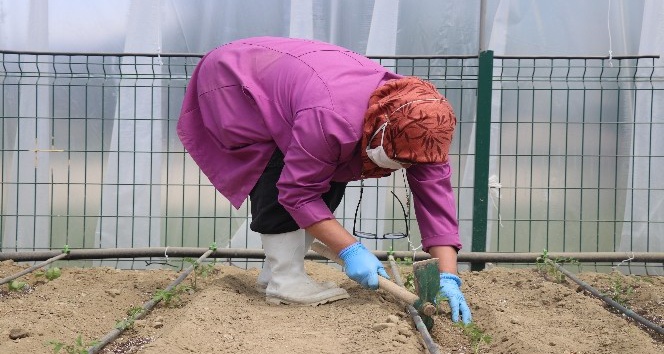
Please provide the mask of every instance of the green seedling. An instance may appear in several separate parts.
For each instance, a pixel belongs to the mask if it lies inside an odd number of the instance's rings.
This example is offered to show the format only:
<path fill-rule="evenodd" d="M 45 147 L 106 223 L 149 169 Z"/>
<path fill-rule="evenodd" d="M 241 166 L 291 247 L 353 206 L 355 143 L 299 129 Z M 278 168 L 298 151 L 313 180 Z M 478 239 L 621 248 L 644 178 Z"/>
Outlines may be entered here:
<path fill-rule="evenodd" d="M 404 287 L 408 290 L 413 293 L 416 293 L 415 282 L 415 277 L 414 273 L 408 273 L 405 277 L 404 283 Z"/>
<path fill-rule="evenodd" d="M 440 291 L 436 294 L 434 301 L 436 305 L 436 313 L 439 315 L 443 315 L 443 307 L 440 305 L 444 303 L 448 305 L 449 300 L 450 299 L 446 296 Z"/>
<path fill-rule="evenodd" d="M 130 317 L 136 319 L 144 310 L 143 308 L 139 306 L 134 306 L 136 307 L 132 307 L 125 313 Z"/>
<path fill-rule="evenodd" d="M 403 266 L 412 266 L 413 264 L 413 259 L 410 257 L 406 257 L 404 258 L 397 258 L 396 261 L 399 264 Z"/>
<path fill-rule="evenodd" d="M 460 322 L 456 325 L 461 328 L 464 334 L 470 341 L 470 342 L 474 354 L 478 354 L 483 344 L 489 345 L 492 341 L 492 337 L 486 334 L 478 327 L 474 323 L 466 324 Z"/>
<path fill-rule="evenodd" d="M 409 273 L 405 275 L 404 280 L 404 287 L 411 292 L 415 293 L 416 292 L 415 285 L 415 276 L 413 273 Z M 395 259 L 395 262 L 400 266 L 412 266 L 413 264 L 413 259 L 409 257 L 408 257 L 401 259 L 402 258 Z M 392 257 L 394 252 L 392 250 Z"/>
<path fill-rule="evenodd" d="M 198 271 L 200 267 L 200 264 L 196 262 L 197 261 L 191 258 L 187 257 L 183 259 L 183 267 L 185 262 L 191 264 L 194 268 L 192 283 L 192 287 L 197 290 L 197 283 Z"/>
<path fill-rule="evenodd" d="M 611 273 L 611 284 L 607 295 L 616 302 L 623 306 L 626 306 L 629 299 L 634 290 L 634 288 L 624 282 L 624 278 L 620 272 L 615 271 Z"/>
<path fill-rule="evenodd" d="M 143 311 L 143 307 L 132 307 L 126 312 L 127 316 L 125 319 L 117 321 L 116 322 L 115 328 L 121 330 L 126 330 L 132 328 L 135 322 L 138 317 Z"/>
<path fill-rule="evenodd" d="M 35 276 L 38 277 L 45 277 L 48 281 L 52 281 L 60 277 L 62 273 L 60 268 L 58 267 L 53 267 L 51 268 L 50 268 L 44 272 L 35 272 Z"/>
<path fill-rule="evenodd" d="M 76 339 L 73 344 L 68 345 L 62 342 L 56 341 L 51 341 L 47 344 L 53 346 L 53 353 L 59 353 L 64 350 L 64 353 L 69 354 L 88 354 L 88 348 L 94 346 L 100 342 L 96 341 L 85 344 L 82 339 L 80 334 Z"/>
<path fill-rule="evenodd" d="M 406 258 L 395 258 L 395 262 L 399 265 L 404 266 L 412 266 L 413 264 L 413 258 L 409 257 L 404 257 Z M 395 252 L 393 248 L 391 246 L 390 249 L 387 251 L 388 257 L 390 256 L 394 257 Z"/>
<path fill-rule="evenodd" d="M 153 300 L 158 302 L 162 300 L 165 306 L 169 306 L 172 304 L 179 303 L 181 300 L 180 294 L 181 294 L 192 289 L 190 286 L 182 285 L 180 285 L 171 290 L 166 290 L 158 289 L 154 296 L 153 295 Z"/>
<path fill-rule="evenodd" d="M 198 268 L 196 270 L 199 276 L 203 277 L 201 278 L 206 278 L 210 275 L 215 273 L 215 271 L 216 259 L 210 263 L 204 264 L 199 264 Z"/>
<path fill-rule="evenodd" d="M 537 269 L 547 277 L 553 280 L 554 282 L 559 283 L 566 281 L 566 276 L 554 265 L 559 264 L 578 264 L 578 261 L 576 259 L 564 257 L 558 257 L 551 259 L 548 254 L 548 250 L 544 249 L 541 255 L 537 257 L 536 262 Z"/>
<path fill-rule="evenodd" d="M 547 262 L 547 260 L 549 260 L 548 254 L 548 250 L 547 249 L 543 249 L 543 251 L 541 255 L 536 258 L 536 266 L 539 268 L 545 266 Z"/>
<path fill-rule="evenodd" d="M 8 290 L 11 291 L 21 291 L 28 287 L 28 284 L 25 282 L 20 281 L 16 280 L 12 280 L 12 281 L 8 283 Z"/>
<path fill-rule="evenodd" d="M 449 300 L 449 298 L 445 296 L 442 292 L 439 291 L 434 300 L 436 304 L 440 305 L 441 303 L 448 302 Z"/>
<path fill-rule="evenodd" d="M 198 261 L 193 259 L 189 257 L 187 257 L 182 260 L 184 261 L 180 270 L 181 270 L 184 265 L 184 262 L 189 263 L 193 266 L 194 270 L 194 277 L 192 282 L 192 286 L 195 290 L 197 287 L 197 277 L 200 276 L 203 278 L 207 278 L 211 274 L 215 273 L 216 258 L 210 263 L 203 265 L 198 262 Z M 216 251 L 217 247 L 216 242 L 212 242 L 209 247 L 209 250 Z"/>
<path fill-rule="evenodd" d="M 158 289 L 153 297 L 153 300 L 158 302 L 162 301 L 166 306 L 169 306 L 171 302 L 175 300 L 179 301 L 179 296 L 173 291 Z"/>
<path fill-rule="evenodd" d="M 191 258 L 184 258 L 184 262 L 190 263 L 194 268 L 194 276 L 192 280 L 192 287 L 197 290 L 197 281 L 198 277 L 207 278 L 211 274 L 215 272 L 216 259 L 212 262 L 204 265 L 199 263 L 195 260 Z"/>
<path fill-rule="evenodd" d="M 214 274 L 216 270 L 214 262 L 213 263 L 209 263 L 201 266 L 199 270 L 199 274 L 202 278 L 206 278 L 212 274 Z"/>
<path fill-rule="evenodd" d="M 47 270 L 45 274 L 45 277 L 50 281 L 54 280 L 60 277 L 62 273 L 60 268 L 58 267 L 52 267 Z"/>
<path fill-rule="evenodd" d="M 117 320 L 115 326 L 115 328 L 122 331 L 127 330 L 133 327 L 133 321 L 131 321 L 128 319 L 125 319 L 121 320 Z"/>

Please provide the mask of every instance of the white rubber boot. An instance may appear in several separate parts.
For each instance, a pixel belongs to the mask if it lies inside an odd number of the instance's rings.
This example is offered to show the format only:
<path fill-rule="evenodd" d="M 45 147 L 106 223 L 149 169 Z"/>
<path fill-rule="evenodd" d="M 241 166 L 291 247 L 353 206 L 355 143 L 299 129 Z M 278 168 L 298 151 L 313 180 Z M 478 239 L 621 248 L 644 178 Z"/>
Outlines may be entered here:
<path fill-rule="evenodd" d="M 308 305 L 314 306 L 342 299 L 349 298 L 347 291 L 339 287 L 329 288 L 324 287 L 309 278 L 305 272 L 303 259 L 305 254 L 304 229 L 288 233 L 267 235 L 261 235 L 266 258 L 270 265 L 271 276 L 266 291 L 266 300 L 271 303 L 279 304 L 283 303 L 287 304 Z"/>
<path fill-rule="evenodd" d="M 270 261 L 266 258 L 262 269 L 257 279 L 257 283 L 255 289 L 260 292 L 265 293 L 266 289 L 271 278 Z M 316 240 L 313 236 L 308 233 L 305 233 L 304 244 L 305 250 L 305 254 L 310 250 L 312 243 Z M 317 284 L 327 289 L 338 288 L 338 286 L 336 283 L 329 281 L 323 282 L 317 282 Z M 311 282 L 316 282 L 312 279 L 305 273 L 305 276 L 307 276 Z"/>

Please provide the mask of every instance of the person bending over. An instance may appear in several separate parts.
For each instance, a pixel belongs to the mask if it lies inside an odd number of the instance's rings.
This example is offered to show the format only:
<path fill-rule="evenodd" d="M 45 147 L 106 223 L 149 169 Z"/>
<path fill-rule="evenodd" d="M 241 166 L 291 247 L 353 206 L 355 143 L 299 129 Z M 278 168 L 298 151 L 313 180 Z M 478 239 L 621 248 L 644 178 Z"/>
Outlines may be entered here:
<path fill-rule="evenodd" d="M 187 87 L 177 127 L 179 138 L 190 155 L 217 190 L 237 209 L 250 197 L 252 220 L 249 228 L 260 234 L 266 258 L 256 288 L 265 292 L 267 301 L 274 303 L 317 305 L 349 297 L 345 290 L 330 282 L 317 283 L 304 272 L 304 256 L 316 238 L 341 257 L 346 275 L 368 289 L 378 289 L 378 276 L 389 277 L 380 261 L 338 222 L 332 214 L 342 199 L 347 182 L 387 176 L 396 170 L 405 169 L 422 238 L 423 250 L 439 260 L 441 293 L 449 299 L 453 321 L 471 322 L 471 313 L 460 288 L 462 282 L 457 273 L 457 252 L 461 250 L 448 154 L 456 123 L 452 107 L 431 83 L 418 78 L 398 75 L 363 56 L 341 47 L 319 41 L 271 37 L 259 37 L 239 40 L 221 46 L 206 54 L 198 64 Z"/>

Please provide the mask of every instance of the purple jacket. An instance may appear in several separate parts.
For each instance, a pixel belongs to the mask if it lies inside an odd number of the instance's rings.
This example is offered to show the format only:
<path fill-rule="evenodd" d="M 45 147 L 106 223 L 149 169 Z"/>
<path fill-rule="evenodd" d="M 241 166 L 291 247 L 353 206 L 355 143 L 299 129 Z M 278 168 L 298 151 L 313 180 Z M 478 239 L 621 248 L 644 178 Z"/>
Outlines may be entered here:
<path fill-rule="evenodd" d="M 215 49 L 203 57 L 194 72 L 187 88 L 178 125 L 178 134 L 184 146 L 209 180 L 236 208 L 240 207 L 264 170 L 275 148 L 283 151 L 285 165 L 277 185 L 279 192 L 279 201 L 301 227 L 305 228 L 319 221 L 335 218 L 320 197 L 329 189 L 330 181 L 347 182 L 361 179 L 361 164 L 360 145 L 364 115 L 371 93 L 388 80 L 402 78 L 367 58 L 343 48 L 322 42 L 287 38 L 259 37 L 235 41 Z M 448 164 L 414 165 L 407 169 L 409 184 L 413 192 L 415 210 L 425 250 L 434 245 L 448 245 L 460 248 L 453 191 L 450 182 L 451 169 Z"/>

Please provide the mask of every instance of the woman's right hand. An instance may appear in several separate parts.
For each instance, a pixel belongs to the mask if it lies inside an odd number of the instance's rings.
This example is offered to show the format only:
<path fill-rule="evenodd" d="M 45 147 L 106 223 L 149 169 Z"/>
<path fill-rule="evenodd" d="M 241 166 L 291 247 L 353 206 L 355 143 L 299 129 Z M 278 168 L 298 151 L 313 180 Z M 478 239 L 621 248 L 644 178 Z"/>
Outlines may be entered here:
<path fill-rule="evenodd" d="M 364 287 L 374 290 L 378 289 L 379 284 L 378 275 L 388 279 L 390 278 L 382 264 L 375 255 L 370 252 L 367 248 L 360 243 L 356 242 L 345 248 L 339 253 L 339 257 L 344 261 L 344 270 L 348 277 L 359 283 Z"/>

